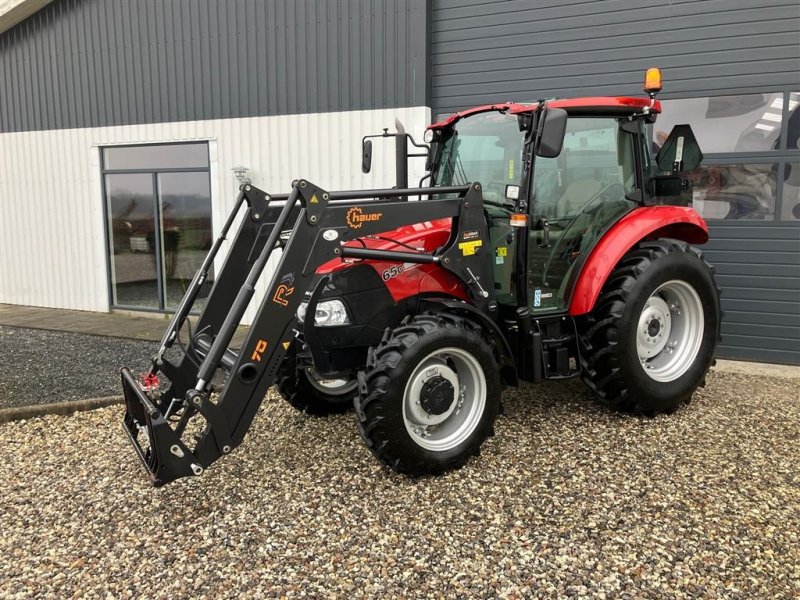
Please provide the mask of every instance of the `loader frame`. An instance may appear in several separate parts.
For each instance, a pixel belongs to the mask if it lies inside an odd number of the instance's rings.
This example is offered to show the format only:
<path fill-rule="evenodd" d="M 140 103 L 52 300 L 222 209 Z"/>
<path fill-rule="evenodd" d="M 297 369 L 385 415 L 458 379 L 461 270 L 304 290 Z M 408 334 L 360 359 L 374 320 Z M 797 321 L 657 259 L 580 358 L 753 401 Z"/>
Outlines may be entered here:
<path fill-rule="evenodd" d="M 271 195 L 249 184 L 242 185 L 230 215 L 187 290 L 160 343 L 149 371 L 140 380 L 126 368 L 120 369 L 126 406 L 124 428 L 156 487 L 182 477 L 201 474 L 205 468 L 241 443 L 299 327 L 296 311 L 302 301 L 307 300 L 306 334 L 313 325 L 315 309 L 328 278 L 323 277 L 310 291 L 317 267 L 332 259 L 371 259 L 438 264 L 464 282 L 474 308 L 496 320 L 497 314 L 489 240 L 480 184 L 434 188 L 388 189 L 328 192 L 303 179 L 296 181 L 290 194 Z M 401 252 L 344 246 L 345 242 L 399 227 L 442 218 L 454 219 L 448 243 L 432 253 Z M 219 252 L 245 203 L 247 210 L 187 346 L 174 363 L 166 353 L 174 345 Z M 283 249 L 243 345 L 238 351 L 228 348 L 276 248 Z M 206 420 L 194 446 L 187 441 L 187 424 L 198 417 Z M 220 368 L 229 373 L 219 395 L 212 381 Z M 158 383 L 160 373 L 169 380 L 169 386 L 163 393 Z M 429 198 L 423 202 L 405 202 L 411 194 Z"/>

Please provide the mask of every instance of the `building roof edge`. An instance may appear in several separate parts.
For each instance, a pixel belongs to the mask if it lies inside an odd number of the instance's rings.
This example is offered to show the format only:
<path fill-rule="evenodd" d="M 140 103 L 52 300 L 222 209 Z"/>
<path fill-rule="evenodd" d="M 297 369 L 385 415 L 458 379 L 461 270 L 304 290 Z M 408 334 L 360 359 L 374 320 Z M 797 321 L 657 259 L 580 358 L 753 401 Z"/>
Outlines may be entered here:
<path fill-rule="evenodd" d="M 5 32 L 37 12 L 48 4 L 54 0 L 0 0 L 0 34 Z"/>

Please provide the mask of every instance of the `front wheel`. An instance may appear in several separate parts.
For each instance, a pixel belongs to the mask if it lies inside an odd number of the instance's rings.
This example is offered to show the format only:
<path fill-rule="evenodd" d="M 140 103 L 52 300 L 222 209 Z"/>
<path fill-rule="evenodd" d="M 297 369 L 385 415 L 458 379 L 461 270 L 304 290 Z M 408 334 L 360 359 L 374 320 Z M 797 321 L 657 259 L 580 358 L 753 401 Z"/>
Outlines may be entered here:
<path fill-rule="evenodd" d="M 352 407 L 353 399 L 357 391 L 357 382 L 354 374 L 349 377 L 326 377 L 317 372 L 313 366 L 302 367 L 297 365 L 296 356 L 296 348 L 297 340 L 295 340 L 286 355 L 276 377 L 275 385 L 281 396 L 296 409 L 313 416 L 323 416 L 346 412 Z"/>
<path fill-rule="evenodd" d="M 719 295 L 711 267 L 696 248 L 680 241 L 663 239 L 638 244 L 620 261 L 603 288 L 592 313 L 578 322 L 583 379 L 603 402 L 621 410 L 646 414 L 670 412 L 689 400 L 704 378 L 712 363 L 720 329 Z"/>
<path fill-rule="evenodd" d="M 478 325 L 464 318 L 443 314 L 409 317 L 402 325 L 387 333 L 380 345 L 369 353 L 366 369 L 360 376 L 359 394 L 355 401 L 359 430 L 366 443 L 379 460 L 395 471 L 412 475 L 435 474 L 460 467 L 473 455 L 478 453 L 481 445 L 491 433 L 500 404 L 501 384 L 492 342 L 482 335 Z"/>

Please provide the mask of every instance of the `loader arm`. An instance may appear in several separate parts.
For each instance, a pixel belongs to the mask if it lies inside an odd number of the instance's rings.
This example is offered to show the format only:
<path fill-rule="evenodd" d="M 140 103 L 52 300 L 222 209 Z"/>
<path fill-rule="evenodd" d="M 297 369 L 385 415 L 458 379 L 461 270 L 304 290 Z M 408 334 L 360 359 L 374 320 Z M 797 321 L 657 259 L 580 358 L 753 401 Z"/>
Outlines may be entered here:
<path fill-rule="evenodd" d="M 462 279 L 476 308 L 493 316 L 496 311 L 488 238 L 480 184 L 432 188 L 328 192 L 304 180 L 298 180 L 289 195 L 269 195 L 251 185 L 243 185 L 229 217 L 171 321 L 143 384 L 125 367 L 121 371 L 126 407 L 124 427 L 155 485 L 162 485 L 181 477 L 201 474 L 205 468 L 242 442 L 299 326 L 295 315 L 320 265 L 336 257 L 436 263 Z M 430 254 L 343 247 L 345 242 L 398 227 L 441 218 L 454 219 L 448 243 Z M 167 359 L 167 351 L 175 343 L 217 252 L 244 203 L 248 209 L 197 325 L 196 332 L 176 364 Z M 272 255 L 278 248 L 283 248 L 263 299 L 241 349 L 235 352 L 228 347 Z M 229 372 L 219 395 L 212 383 L 219 369 Z M 402 199 L 411 195 L 432 196 L 428 201 L 406 202 Z M 170 381 L 166 390 L 156 382 L 160 376 Z M 324 278 L 311 298 L 319 297 Z M 291 230 L 285 242 L 280 238 L 287 229 Z"/>

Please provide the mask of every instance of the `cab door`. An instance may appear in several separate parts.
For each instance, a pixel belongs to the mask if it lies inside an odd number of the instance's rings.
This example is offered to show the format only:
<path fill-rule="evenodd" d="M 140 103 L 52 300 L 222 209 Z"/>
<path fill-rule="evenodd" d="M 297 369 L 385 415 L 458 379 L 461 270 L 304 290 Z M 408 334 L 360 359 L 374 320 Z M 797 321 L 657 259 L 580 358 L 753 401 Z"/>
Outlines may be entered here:
<path fill-rule="evenodd" d="M 567 309 L 570 280 L 578 273 L 573 272 L 607 229 L 637 204 L 625 197 L 640 186 L 641 177 L 637 176 L 636 164 L 641 164 L 641 157 L 637 157 L 639 134 L 620 129 L 621 119 L 614 117 L 587 117 L 571 116 L 568 122 L 562 151 L 557 158 L 535 157 L 530 208 L 528 251 L 528 304 L 534 313 L 560 312 Z"/>

